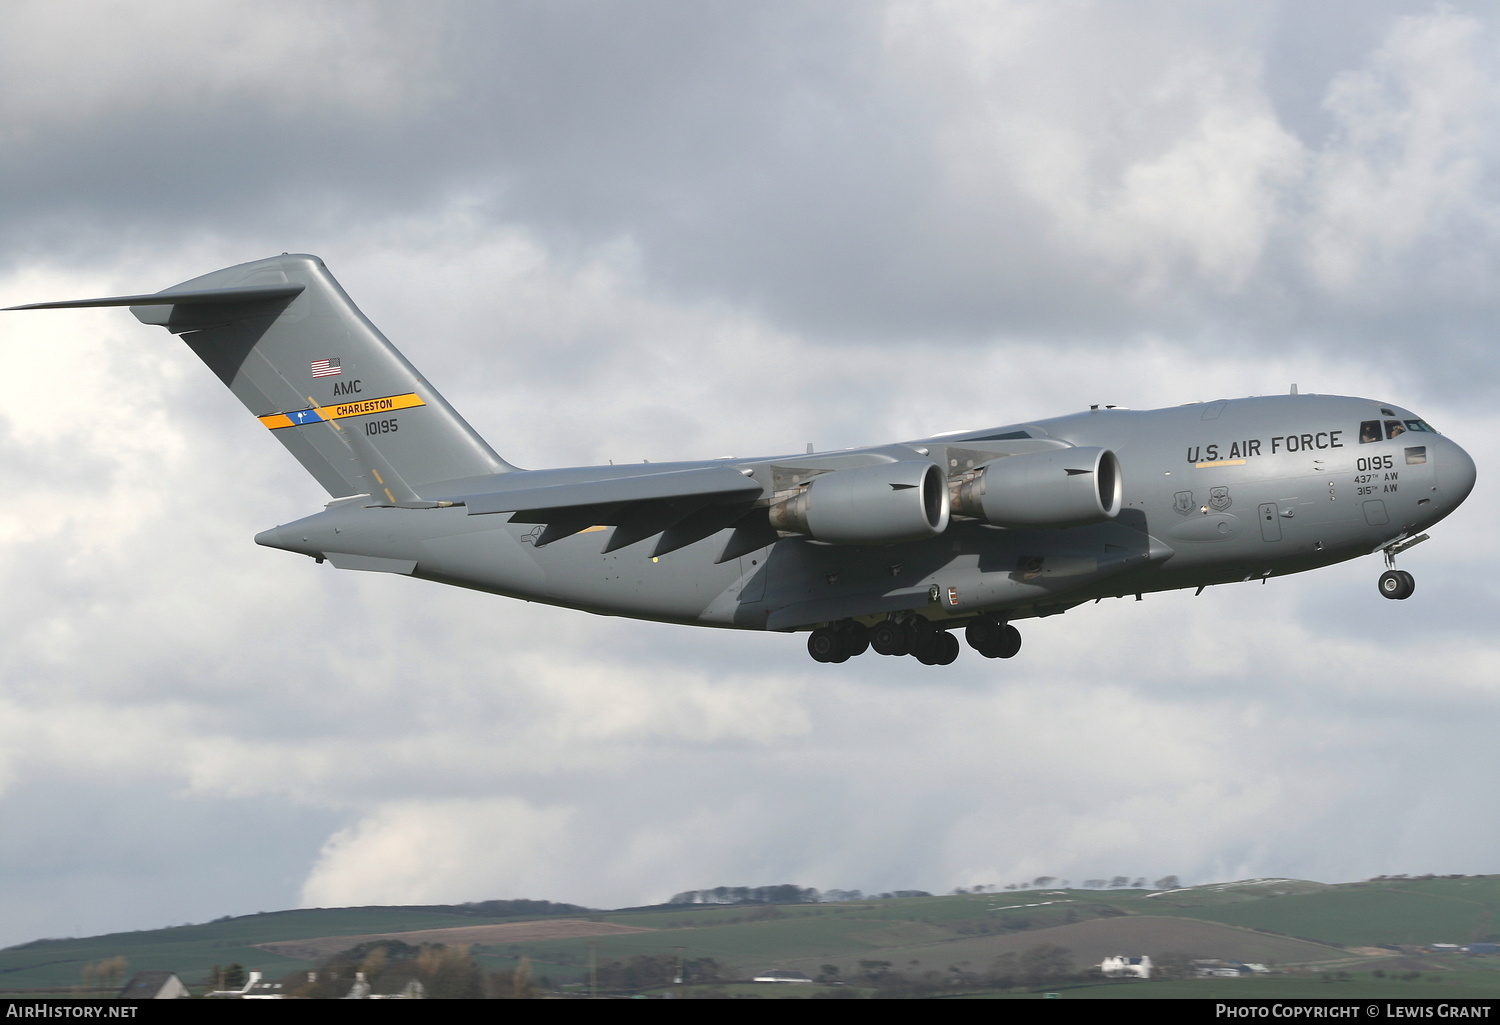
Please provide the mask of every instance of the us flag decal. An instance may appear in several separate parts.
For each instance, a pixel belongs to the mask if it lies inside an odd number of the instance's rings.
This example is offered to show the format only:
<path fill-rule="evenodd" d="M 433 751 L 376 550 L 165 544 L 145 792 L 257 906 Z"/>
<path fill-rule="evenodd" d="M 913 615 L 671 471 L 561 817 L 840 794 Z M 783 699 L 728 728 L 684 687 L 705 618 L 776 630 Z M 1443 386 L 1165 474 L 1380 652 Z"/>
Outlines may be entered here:
<path fill-rule="evenodd" d="M 311 360 L 311 376 L 316 378 L 341 375 L 341 359 L 338 358 Z"/>

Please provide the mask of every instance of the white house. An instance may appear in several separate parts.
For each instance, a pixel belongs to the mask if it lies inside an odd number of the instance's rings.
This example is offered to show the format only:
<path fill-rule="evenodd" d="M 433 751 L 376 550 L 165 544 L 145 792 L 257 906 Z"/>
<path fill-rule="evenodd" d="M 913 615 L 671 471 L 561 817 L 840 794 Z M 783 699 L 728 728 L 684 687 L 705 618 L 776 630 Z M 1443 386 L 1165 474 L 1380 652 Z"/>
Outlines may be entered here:
<path fill-rule="evenodd" d="M 1150 978 L 1152 968 L 1149 956 L 1132 957 L 1124 955 L 1105 957 L 1098 967 L 1106 977 L 1116 978 L 1127 977 Z"/>

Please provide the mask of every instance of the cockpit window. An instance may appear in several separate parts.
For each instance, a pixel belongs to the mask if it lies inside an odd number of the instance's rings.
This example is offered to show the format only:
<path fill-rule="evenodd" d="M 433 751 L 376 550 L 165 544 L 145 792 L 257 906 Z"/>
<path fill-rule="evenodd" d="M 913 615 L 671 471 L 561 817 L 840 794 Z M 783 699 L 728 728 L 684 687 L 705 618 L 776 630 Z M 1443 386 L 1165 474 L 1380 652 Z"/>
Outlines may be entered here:
<path fill-rule="evenodd" d="M 1372 420 L 1360 422 L 1359 441 L 1363 444 L 1393 439 L 1407 432 L 1413 432 L 1437 434 L 1436 430 L 1424 421 L 1419 419 L 1393 420 L 1384 421 Z"/>

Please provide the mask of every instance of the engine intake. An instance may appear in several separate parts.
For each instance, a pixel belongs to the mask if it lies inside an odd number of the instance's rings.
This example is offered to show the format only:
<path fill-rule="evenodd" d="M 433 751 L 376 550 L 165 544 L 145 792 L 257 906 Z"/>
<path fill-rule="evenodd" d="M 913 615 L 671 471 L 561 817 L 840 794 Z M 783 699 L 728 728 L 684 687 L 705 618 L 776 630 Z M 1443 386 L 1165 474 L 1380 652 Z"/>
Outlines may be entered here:
<path fill-rule="evenodd" d="M 928 538 L 943 533 L 950 520 L 949 497 L 943 473 L 934 463 L 917 460 L 902 461 L 843 469 L 815 476 L 800 487 L 798 492 L 770 506 L 770 524 L 778 530 L 807 535 L 817 540 L 843 544 L 891 544 Z"/>
<path fill-rule="evenodd" d="M 1004 457 L 985 464 L 974 473 L 951 483 L 951 504 L 954 512 L 1000 526 L 1015 528 L 1061 528 L 1100 523 L 1116 517 L 1122 498 L 1122 483 L 1117 457 L 1109 449 L 1077 447 Z"/>

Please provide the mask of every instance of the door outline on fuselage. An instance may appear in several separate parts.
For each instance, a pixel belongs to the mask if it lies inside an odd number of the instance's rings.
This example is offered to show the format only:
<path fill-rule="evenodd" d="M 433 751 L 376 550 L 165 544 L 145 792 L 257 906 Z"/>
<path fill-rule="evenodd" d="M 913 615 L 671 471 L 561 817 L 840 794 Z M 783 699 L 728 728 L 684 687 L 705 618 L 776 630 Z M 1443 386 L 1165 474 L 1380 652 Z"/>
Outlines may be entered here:
<path fill-rule="evenodd" d="M 1259 506 L 1260 526 L 1263 540 L 1267 542 L 1279 542 L 1282 538 L 1282 534 L 1279 515 L 1279 509 L 1277 503 L 1264 503 Z"/>

